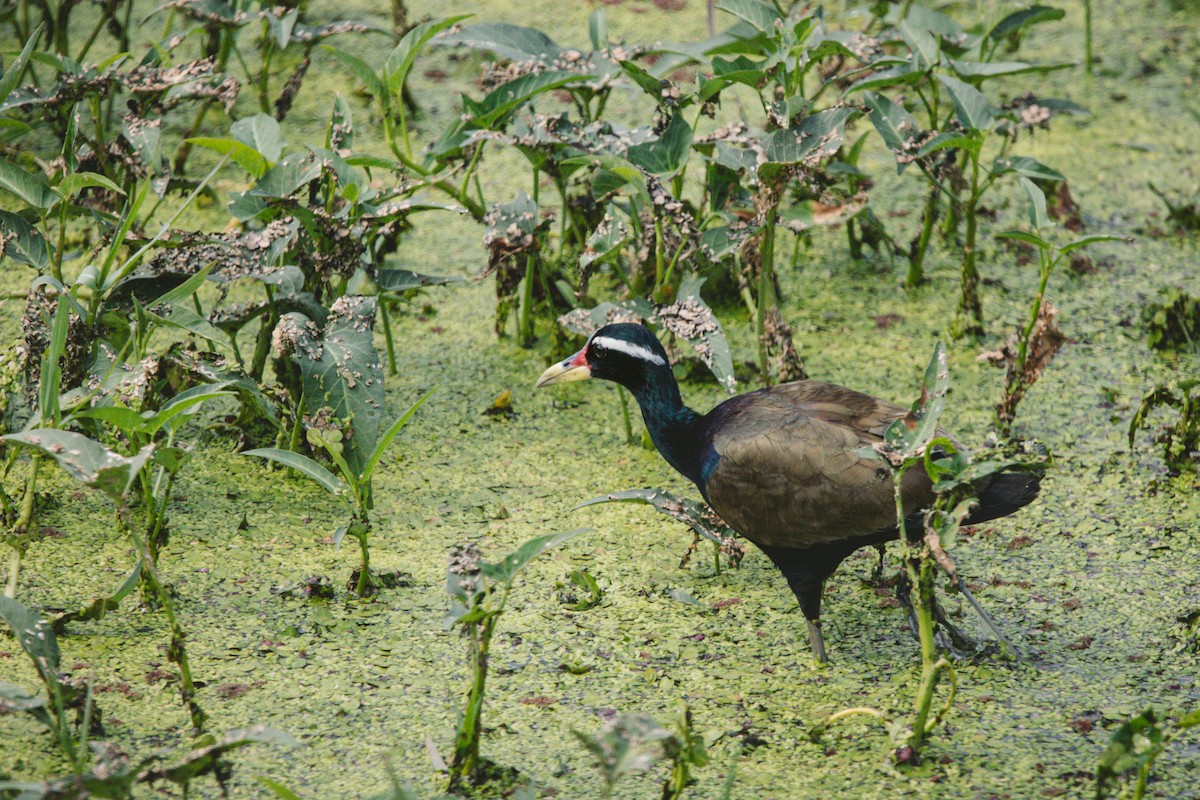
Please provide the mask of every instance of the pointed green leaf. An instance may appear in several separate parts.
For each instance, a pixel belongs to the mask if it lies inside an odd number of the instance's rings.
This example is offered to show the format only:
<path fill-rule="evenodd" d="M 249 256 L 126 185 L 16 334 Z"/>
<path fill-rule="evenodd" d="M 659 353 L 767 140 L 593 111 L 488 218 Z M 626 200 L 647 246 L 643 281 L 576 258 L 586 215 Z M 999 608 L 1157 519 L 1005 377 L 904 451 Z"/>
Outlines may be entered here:
<path fill-rule="evenodd" d="M 361 474 L 361 481 L 365 483 L 370 481 L 374 470 L 386 449 L 415 412 L 431 395 L 437 389 L 436 385 L 418 399 L 404 414 L 395 421 L 380 438 L 377 444 Z"/>
<path fill-rule="evenodd" d="M 294 469 L 308 477 L 333 494 L 339 494 L 347 490 L 347 486 L 344 482 L 319 463 L 305 455 L 277 448 L 261 448 L 242 452 L 242 455 L 264 458 Z"/>
<path fill-rule="evenodd" d="M 40 272 L 49 269 L 50 259 L 50 246 L 37 228 L 31 225 L 18 215 L 7 211 L 0 211 L 0 236 L 4 241 L 1 257 L 32 267 Z"/>
<path fill-rule="evenodd" d="M 1036 230 L 1052 227 L 1054 223 L 1051 222 L 1047 215 L 1045 194 L 1037 185 L 1023 175 L 1019 175 L 1018 180 L 1027 200 L 1028 215 L 1031 226 Z"/>
<path fill-rule="evenodd" d="M 995 110 L 978 89 L 953 77 L 939 74 L 938 79 L 946 89 L 955 107 L 957 120 L 969 131 L 989 131 L 995 121 Z"/>
<path fill-rule="evenodd" d="M 44 27 L 44 23 L 40 23 L 36 28 L 16 58 L 11 62 L 0 80 L 0 105 L 4 104 L 18 84 L 36 44 L 41 37 Z"/>
<path fill-rule="evenodd" d="M 6 435 L 0 438 L 40 452 L 54 459 L 62 469 L 74 478 L 89 487 L 99 490 L 115 500 L 124 496 L 137 475 L 150 458 L 155 447 L 149 444 L 132 457 L 125 457 L 80 433 L 47 428 Z"/>
<path fill-rule="evenodd" d="M 419 24 L 408 31 L 386 59 L 382 71 L 382 76 L 392 94 L 398 97 L 401 93 L 408 74 L 419 52 L 429 40 L 442 31 L 469 17 L 471 15 L 460 15 L 436 20 L 432 20 Z"/>
<path fill-rule="evenodd" d="M 482 564 L 482 572 L 489 580 L 499 583 L 511 583 L 515 576 L 536 558 L 585 532 L 591 532 L 591 528 L 579 528 L 568 531 L 536 537 L 525 542 L 513 552 L 498 562 Z"/>
<path fill-rule="evenodd" d="M 58 197 L 43 175 L 32 173 L 5 159 L 0 159 L 0 189 L 7 191 L 28 206 L 43 211 L 52 207 L 58 201 Z"/>
<path fill-rule="evenodd" d="M 715 8 L 731 14 L 749 23 L 758 30 L 769 35 L 774 34 L 776 22 L 782 18 L 774 4 L 762 0 L 717 0 Z"/>

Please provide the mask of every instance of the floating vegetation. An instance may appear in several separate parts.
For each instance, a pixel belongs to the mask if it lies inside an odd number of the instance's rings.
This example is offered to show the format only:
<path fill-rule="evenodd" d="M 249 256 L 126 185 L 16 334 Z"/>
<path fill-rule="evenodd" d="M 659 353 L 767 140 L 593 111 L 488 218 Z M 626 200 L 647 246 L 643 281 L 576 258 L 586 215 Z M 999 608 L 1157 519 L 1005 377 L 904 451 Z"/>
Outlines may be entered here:
<path fill-rule="evenodd" d="M 1195 276 L 1194 110 L 1180 100 L 1198 44 L 1162 7 L 1102 15 L 1083 5 L 841 4 L 732 0 L 698 2 L 340 5 L 211 0 L 12 1 L 0 13 L 0 442 L 0 797 L 275 796 L 739 797 L 744 796 L 1185 796 L 1195 788 L 1196 562 L 1200 301 Z M 803 619 L 770 566 L 644 448 L 626 397 L 602 414 L 586 394 L 530 395 L 538 359 L 561 360 L 600 326 L 629 320 L 652 327 L 691 406 L 805 376 L 903 398 L 906 372 L 940 338 L 953 391 L 932 377 L 878 479 L 933 478 L 943 499 L 891 558 L 850 558 L 823 592 L 840 644 L 833 665 L 814 669 L 803 645 Z M 1018 520 L 969 525 L 969 487 L 993 470 L 1044 468 L 1038 451 L 1007 440 L 1012 432 L 1051 442 L 1060 466 L 1046 475 L 1040 500 Z M 574 513 L 597 527 L 586 543 L 536 558 L 576 532 L 520 542 Z M 989 442 L 971 459 L 936 428 L 940 401 L 966 440 Z M 976 594 L 998 622 L 965 618 Z M 1140 232 L 1132 247 L 1096 246 Z"/>

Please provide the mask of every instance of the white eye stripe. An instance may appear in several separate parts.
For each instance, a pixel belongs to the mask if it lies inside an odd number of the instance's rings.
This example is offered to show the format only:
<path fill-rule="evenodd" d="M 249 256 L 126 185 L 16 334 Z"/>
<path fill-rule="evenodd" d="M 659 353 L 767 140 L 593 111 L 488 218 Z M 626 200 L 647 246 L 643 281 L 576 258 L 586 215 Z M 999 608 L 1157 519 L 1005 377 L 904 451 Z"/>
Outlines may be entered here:
<path fill-rule="evenodd" d="M 661 366 L 666 364 L 665 360 L 646 346 L 619 339 L 604 337 L 593 337 L 592 344 L 598 344 L 608 349 L 621 352 L 627 355 Z"/>

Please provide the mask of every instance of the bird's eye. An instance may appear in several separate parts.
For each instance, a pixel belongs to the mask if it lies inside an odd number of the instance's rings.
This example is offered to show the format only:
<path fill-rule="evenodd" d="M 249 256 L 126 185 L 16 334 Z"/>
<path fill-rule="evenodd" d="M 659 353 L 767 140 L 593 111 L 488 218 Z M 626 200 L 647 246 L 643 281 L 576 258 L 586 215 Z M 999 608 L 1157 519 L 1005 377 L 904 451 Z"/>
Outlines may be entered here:
<path fill-rule="evenodd" d="M 602 359 L 606 357 L 608 353 L 608 348 L 602 344 L 598 343 L 593 343 L 589 353 L 597 359 Z"/>

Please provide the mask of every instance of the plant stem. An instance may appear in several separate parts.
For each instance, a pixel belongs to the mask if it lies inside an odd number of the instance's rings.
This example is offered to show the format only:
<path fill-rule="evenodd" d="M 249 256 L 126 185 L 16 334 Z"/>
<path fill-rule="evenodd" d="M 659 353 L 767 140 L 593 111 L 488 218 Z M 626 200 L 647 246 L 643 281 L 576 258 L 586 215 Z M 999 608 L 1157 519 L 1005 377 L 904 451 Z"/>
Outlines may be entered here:
<path fill-rule="evenodd" d="M 771 386 L 771 377 L 768 358 L 765 323 L 768 310 L 775 306 L 774 287 L 774 258 L 776 206 L 772 205 L 766 212 L 760 255 L 759 282 L 756 313 L 756 330 L 759 346 L 760 364 L 764 385 Z"/>
<path fill-rule="evenodd" d="M 21 503 L 20 512 L 13 529 L 12 553 L 10 557 L 10 565 L 5 590 L 5 597 L 15 598 L 19 572 L 25 547 L 24 538 L 34 521 L 35 509 L 35 494 L 39 469 L 43 457 L 34 454 Z"/>
<path fill-rule="evenodd" d="M 939 189 L 936 184 L 930 186 L 923 213 L 921 230 L 910 252 L 908 273 L 904 284 L 906 288 L 914 288 L 925 280 L 923 266 L 928 247 L 936 220 L 938 204 L 938 195 Z"/>
<path fill-rule="evenodd" d="M 979 184 L 979 164 L 977 154 L 972 154 L 970 158 L 972 171 L 970 194 L 964 212 L 966 227 L 965 240 L 963 248 L 964 257 L 962 266 L 960 312 L 967 317 L 966 322 L 965 333 L 971 336 L 978 336 L 983 334 L 983 321 L 981 300 L 979 294 L 979 276 L 977 264 L 977 205 L 982 193 Z"/>
<path fill-rule="evenodd" d="M 1085 74 L 1089 76 L 1093 76 L 1093 44 L 1092 5 L 1091 0 L 1084 0 L 1085 44 Z"/>
<path fill-rule="evenodd" d="M 142 575 L 156 594 L 161 608 L 166 615 L 171 631 L 171 639 L 168 651 L 168 658 L 179 665 L 181 680 L 180 698 L 188 709 L 194 732 L 203 733 L 205 729 L 206 715 L 195 700 L 196 691 L 185 646 L 186 635 L 174 611 L 170 593 L 163 584 L 146 541 L 129 523 L 127 506 L 122 498 L 118 503 L 118 522 L 125 530 L 135 550 L 142 559 Z"/>
<path fill-rule="evenodd" d="M 636 444 L 633 433 L 629 404 L 626 395 L 626 391 L 623 387 L 617 386 L 621 406 L 626 436 L 626 443 L 631 445 Z"/>
<path fill-rule="evenodd" d="M 356 593 L 360 597 L 366 597 L 372 592 L 373 584 L 370 575 L 370 559 L 368 543 L 369 527 L 358 534 L 357 538 L 360 546 L 361 562 L 360 572 L 356 586 Z"/>
<path fill-rule="evenodd" d="M 1055 264 L 1055 260 L 1051 258 L 1049 247 L 1041 247 L 1039 253 L 1041 272 L 1039 286 L 1030 313 L 1030 318 L 1023 331 L 1018 347 L 1018 351 L 1014 365 L 1014 374 L 1019 385 L 1024 372 L 1030 339 L 1035 328 L 1040 314 L 1048 281 Z"/>
<path fill-rule="evenodd" d="M 390 326 L 390 322 L 387 299 L 384 295 L 379 295 L 379 302 L 380 320 L 384 330 L 386 349 L 388 359 L 389 373 L 393 377 L 397 375 L 397 366 L 393 333 Z"/>
<path fill-rule="evenodd" d="M 469 689 L 466 709 L 457 735 L 449 785 L 449 791 L 453 792 L 464 783 L 470 783 L 479 769 L 479 750 L 482 731 L 482 711 L 489 661 L 489 648 L 499 612 L 490 614 L 478 623 L 471 624 L 469 631 L 471 645 L 470 652 L 472 679 Z"/>
<path fill-rule="evenodd" d="M 927 723 L 941 667 L 937 657 L 932 610 L 934 589 L 932 564 L 926 553 L 919 551 L 906 559 L 905 565 L 910 583 L 915 591 L 912 595 L 915 614 L 917 618 L 922 660 L 922 677 L 914 703 L 913 729 L 908 742 L 915 755 L 919 754 L 929 730 Z"/>

